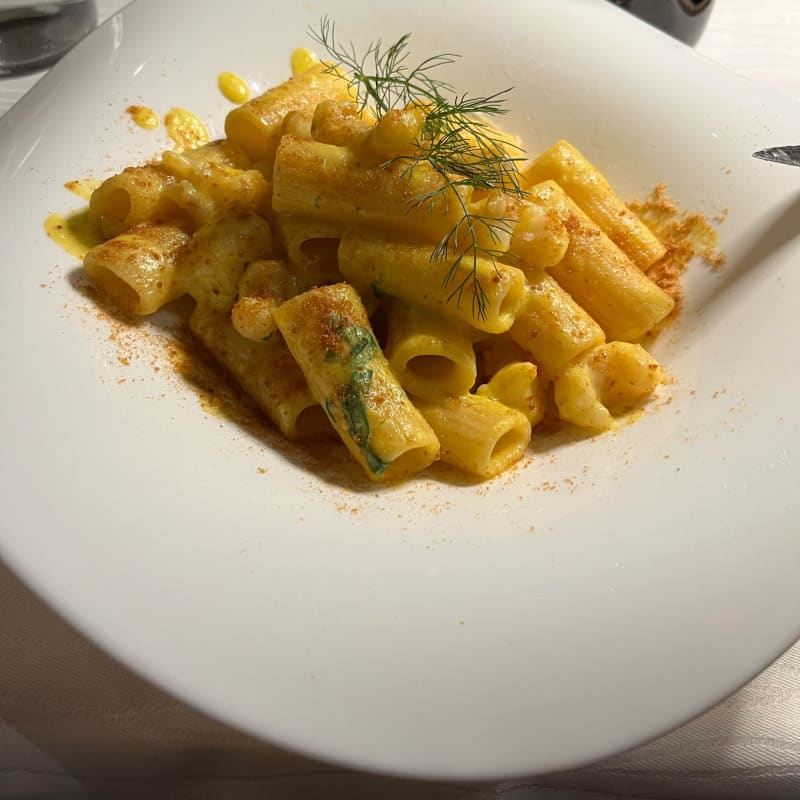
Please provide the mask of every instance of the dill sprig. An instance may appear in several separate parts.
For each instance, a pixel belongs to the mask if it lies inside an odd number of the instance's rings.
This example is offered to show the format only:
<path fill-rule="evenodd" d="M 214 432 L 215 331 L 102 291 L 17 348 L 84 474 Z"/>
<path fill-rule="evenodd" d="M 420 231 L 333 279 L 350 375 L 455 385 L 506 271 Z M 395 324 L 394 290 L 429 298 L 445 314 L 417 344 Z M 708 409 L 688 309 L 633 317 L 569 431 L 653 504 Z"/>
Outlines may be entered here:
<path fill-rule="evenodd" d="M 428 58 L 413 67 L 408 66 L 408 44 L 411 34 L 406 34 L 386 48 L 380 39 L 370 44 L 363 55 L 359 56 L 352 42 L 346 45 L 340 45 L 336 38 L 335 23 L 326 15 L 321 19 L 319 32 L 309 28 L 309 36 L 320 44 L 336 62 L 330 69 L 334 72 L 343 68 L 361 109 L 370 108 L 378 120 L 385 112 L 395 108 L 401 108 L 421 98 L 432 99 L 454 89 L 449 84 L 431 77 L 429 71 L 456 61 L 459 56 L 452 54 L 442 54 Z"/>
<path fill-rule="evenodd" d="M 518 165 L 523 155 L 522 150 L 504 139 L 484 118 L 505 115 L 508 110 L 505 104 L 511 88 L 481 98 L 456 93 L 452 85 L 430 74 L 435 70 L 458 61 L 459 55 L 446 53 L 428 57 L 414 65 L 410 64 L 409 33 L 386 47 L 380 39 L 370 44 L 361 56 L 352 43 L 343 46 L 336 39 L 335 23 L 326 16 L 321 19 L 319 31 L 309 30 L 310 35 L 335 61 L 330 71 L 344 71 L 361 110 L 369 109 L 378 121 L 388 111 L 413 106 L 423 110 L 424 119 L 411 155 L 397 156 L 389 162 L 401 161 L 407 163 L 403 174 L 408 175 L 420 164 L 427 163 L 442 179 L 442 186 L 411 200 L 410 207 L 435 207 L 440 200 L 456 203 L 462 216 L 433 249 L 431 259 L 449 264 L 442 282 L 450 291 L 448 299 L 460 304 L 465 291 L 471 287 L 473 315 L 485 318 L 488 299 L 479 277 L 478 264 L 479 258 L 488 258 L 497 270 L 497 259 L 506 254 L 499 245 L 513 230 L 514 220 L 475 212 L 465 201 L 463 192 L 468 189 L 490 192 L 497 191 L 520 197 L 525 194 L 520 184 Z M 466 260 L 472 268 L 458 281 L 459 267 Z"/>

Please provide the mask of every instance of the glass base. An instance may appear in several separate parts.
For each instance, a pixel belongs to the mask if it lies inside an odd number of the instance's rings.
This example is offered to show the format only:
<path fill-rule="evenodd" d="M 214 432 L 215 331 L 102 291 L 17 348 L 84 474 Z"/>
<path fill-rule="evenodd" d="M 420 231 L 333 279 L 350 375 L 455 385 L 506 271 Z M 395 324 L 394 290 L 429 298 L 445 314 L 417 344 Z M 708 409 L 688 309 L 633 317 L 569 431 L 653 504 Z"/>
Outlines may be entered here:
<path fill-rule="evenodd" d="M 0 76 L 36 70 L 49 66 L 60 58 L 97 25 L 97 13 L 94 0 L 62 0 L 62 2 L 41 3 L 34 5 L 26 4 L 16 10 L 0 10 Z"/>

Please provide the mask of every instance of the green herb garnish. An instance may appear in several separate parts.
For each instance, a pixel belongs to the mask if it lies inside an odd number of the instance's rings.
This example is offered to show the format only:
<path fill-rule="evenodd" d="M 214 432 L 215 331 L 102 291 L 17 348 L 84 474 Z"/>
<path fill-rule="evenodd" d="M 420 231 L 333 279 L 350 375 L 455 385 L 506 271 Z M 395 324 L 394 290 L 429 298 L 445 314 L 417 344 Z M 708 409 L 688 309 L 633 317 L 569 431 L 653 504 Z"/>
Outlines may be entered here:
<path fill-rule="evenodd" d="M 326 359 L 346 361 L 351 369 L 349 380 L 338 388 L 334 400 L 326 399 L 325 407 L 328 415 L 333 421 L 335 409 L 338 407 L 348 427 L 348 434 L 363 454 L 369 468 L 375 474 L 381 474 L 388 466 L 369 446 L 370 434 L 370 424 L 364 399 L 368 393 L 372 382 L 373 372 L 367 365 L 379 350 L 378 345 L 372 333 L 369 329 L 356 325 L 345 327 L 339 323 L 338 317 L 333 314 L 331 322 L 348 347 L 348 351 L 345 355 L 326 354 Z"/>
<path fill-rule="evenodd" d="M 451 289 L 448 299 L 460 303 L 465 290 L 471 285 L 473 313 L 482 319 L 486 316 L 487 296 L 478 276 L 478 258 L 488 258 L 496 266 L 498 257 L 505 254 L 498 245 L 512 231 L 515 220 L 484 215 L 470 210 L 460 190 L 468 188 L 490 192 L 497 190 L 520 197 L 526 194 L 520 185 L 518 163 L 524 154 L 509 155 L 510 144 L 480 117 L 506 115 L 505 102 L 511 88 L 483 97 L 459 96 L 452 86 L 430 74 L 436 69 L 455 62 L 460 56 L 447 53 L 429 57 L 412 66 L 409 62 L 409 33 L 387 47 L 379 40 L 370 44 L 360 57 L 353 44 L 343 45 L 337 42 L 334 23 L 326 16 L 322 18 L 319 31 L 309 30 L 310 36 L 323 47 L 336 62 L 331 71 L 344 70 L 362 110 L 369 108 L 378 120 L 388 111 L 414 105 L 425 110 L 424 122 L 415 145 L 415 154 L 391 159 L 407 162 L 407 173 L 422 163 L 427 164 L 444 179 L 442 186 L 411 201 L 411 207 L 433 207 L 439 198 L 455 201 L 462 216 L 433 249 L 430 259 L 450 263 L 443 280 L 444 287 Z M 464 260 L 471 261 L 472 270 L 456 284 L 458 269 Z"/>
<path fill-rule="evenodd" d="M 380 349 L 371 331 L 361 326 L 353 325 L 342 330 L 341 334 L 350 349 L 350 358 L 354 367 L 361 366 L 371 360 Z"/>

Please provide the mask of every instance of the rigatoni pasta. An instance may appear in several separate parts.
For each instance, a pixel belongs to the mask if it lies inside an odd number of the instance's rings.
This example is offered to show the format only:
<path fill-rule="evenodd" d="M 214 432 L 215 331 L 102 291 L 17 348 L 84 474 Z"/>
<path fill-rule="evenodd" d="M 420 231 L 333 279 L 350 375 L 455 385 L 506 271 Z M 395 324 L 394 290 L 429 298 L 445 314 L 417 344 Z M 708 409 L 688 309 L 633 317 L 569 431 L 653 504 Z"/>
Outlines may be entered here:
<path fill-rule="evenodd" d="M 117 303 L 127 313 L 139 315 L 150 315 L 185 292 L 179 276 L 179 267 L 189 248 L 191 237 L 179 228 L 169 225 L 142 224 L 91 249 L 84 258 L 84 268 L 105 294 Z"/>
<path fill-rule="evenodd" d="M 537 157 L 524 172 L 524 179 L 530 186 L 550 180 L 558 184 L 581 210 L 600 227 L 603 231 L 640 269 L 645 270 L 665 255 L 665 246 L 657 237 L 616 194 L 603 176 L 571 143 L 561 140 Z"/>
<path fill-rule="evenodd" d="M 310 68 L 249 101 L 228 114 L 225 123 L 225 130 L 228 140 L 241 148 L 254 162 L 273 158 L 282 135 L 282 130 L 287 114 L 304 110 L 313 110 L 321 102 L 331 99 L 343 100 L 349 97 L 348 83 L 334 72 L 330 72 L 321 64 L 314 64 Z"/>
<path fill-rule="evenodd" d="M 385 351 L 391 366 L 402 386 L 411 394 L 422 397 L 446 394 L 456 395 L 468 393 L 475 384 L 477 375 L 476 358 L 472 339 L 466 326 L 460 326 L 449 319 L 420 307 L 409 305 L 395 301 L 389 305 Z"/>
<path fill-rule="evenodd" d="M 558 184 L 551 180 L 531 187 L 530 194 L 535 201 L 554 211 L 567 229 L 570 239 L 564 258 L 550 268 L 550 273 L 563 288 L 596 320 L 609 339 L 630 340 L 638 339 L 667 317 L 674 307 L 674 299 L 639 269 L 577 205 Z"/>
<path fill-rule="evenodd" d="M 214 356 L 238 382 L 288 439 L 312 438 L 328 429 L 325 413 L 311 393 L 300 369 L 282 339 L 276 336 L 259 343 L 242 337 L 234 328 L 229 316 L 208 306 L 198 304 L 190 318 L 190 329 Z"/>
<path fill-rule="evenodd" d="M 363 292 L 395 297 L 409 304 L 421 306 L 485 332 L 500 333 L 510 329 L 524 298 L 525 279 L 521 269 L 479 256 L 472 262 L 450 256 L 445 268 L 452 271 L 453 278 L 447 283 L 431 267 L 431 246 L 377 233 L 370 229 L 353 227 L 342 238 L 339 247 L 339 267 L 343 275 Z M 468 298 L 455 298 L 454 293 L 472 271 L 486 284 L 486 301 L 483 313 L 478 313 L 471 288 L 467 288 Z"/>
<path fill-rule="evenodd" d="M 145 165 L 136 167 L 130 167 L 104 181 L 92 194 L 89 206 L 89 220 L 103 238 L 107 239 L 129 230 L 138 225 L 162 219 L 162 207 L 164 192 L 167 186 L 174 182 L 174 178 L 160 165 Z"/>
<path fill-rule="evenodd" d="M 401 163 L 392 162 L 387 166 L 384 159 L 374 156 L 365 163 L 363 154 L 356 152 L 350 147 L 319 142 L 295 136 L 283 136 L 277 149 L 273 175 L 273 207 L 276 212 L 304 215 L 316 219 L 350 225 L 360 223 L 434 240 L 439 238 L 463 217 L 459 206 L 442 197 L 422 205 L 416 203 L 417 199 L 440 188 L 442 184 L 441 176 L 424 164 L 409 174 Z M 470 192 L 461 192 L 466 203 Z"/>
<path fill-rule="evenodd" d="M 441 460 L 466 472 L 482 478 L 490 478 L 507 469 L 521 457 L 530 443 L 531 425 L 524 414 L 483 394 L 465 394 L 461 395 L 442 395 L 438 397 L 418 400 L 418 406 L 424 417 L 429 423 L 441 443 Z"/>
<path fill-rule="evenodd" d="M 595 320 L 545 270 L 526 270 L 527 281 L 523 305 L 509 331 L 509 336 L 515 343 L 529 354 L 532 361 L 538 365 L 551 379 L 558 375 L 586 350 L 605 341 L 605 334 Z"/>
<path fill-rule="evenodd" d="M 103 290 L 131 314 L 149 314 L 184 294 L 194 299 L 188 326 L 289 439 L 335 432 L 371 481 L 403 480 L 440 460 L 483 480 L 517 463 L 544 420 L 559 420 L 596 432 L 610 429 L 651 397 L 664 377 L 660 366 L 638 341 L 672 313 L 673 298 L 643 272 L 665 253 L 655 234 L 625 205 L 598 170 L 567 141 L 530 159 L 517 137 L 472 112 L 497 113 L 502 93 L 487 98 L 447 97 L 433 78 L 417 83 L 416 96 L 389 72 L 366 92 L 324 22 L 318 40 L 344 64 L 324 64 L 307 54 L 292 58 L 298 74 L 230 112 L 225 123 L 226 139 L 179 153 L 168 151 L 152 164 L 128 169 L 102 183 L 91 199 L 90 218 L 104 241 L 86 255 L 85 268 Z M 376 48 L 376 70 L 404 70 L 404 60 L 382 62 Z M 435 58 L 421 63 L 417 77 L 436 64 Z"/>
<path fill-rule="evenodd" d="M 304 374 L 312 394 L 324 408 L 332 424 L 351 453 L 373 480 L 389 480 L 414 474 L 430 466 L 439 452 L 439 442 L 430 427 L 397 381 L 373 334 L 365 308 L 353 287 L 342 283 L 310 290 L 282 304 L 273 314 L 285 341 Z"/>

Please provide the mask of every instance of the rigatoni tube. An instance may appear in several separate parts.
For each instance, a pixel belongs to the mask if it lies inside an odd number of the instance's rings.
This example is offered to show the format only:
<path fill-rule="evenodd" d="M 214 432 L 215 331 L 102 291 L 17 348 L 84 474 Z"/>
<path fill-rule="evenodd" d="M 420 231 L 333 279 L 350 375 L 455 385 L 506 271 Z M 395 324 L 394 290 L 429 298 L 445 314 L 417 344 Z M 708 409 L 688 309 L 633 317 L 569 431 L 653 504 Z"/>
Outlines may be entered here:
<path fill-rule="evenodd" d="M 457 396 L 448 395 L 429 399 L 414 399 L 417 406 L 434 431 L 441 444 L 440 460 L 482 478 L 492 477 L 507 469 L 522 456 L 529 444 L 531 435 L 531 425 L 524 414 L 485 396 L 468 394 Z"/>
<path fill-rule="evenodd" d="M 121 234 L 89 250 L 84 259 L 84 268 L 99 286 L 105 295 L 111 298 L 126 312 L 138 315 L 151 314 L 183 293 L 178 276 L 179 265 L 189 245 L 190 237 L 179 228 L 163 225 L 141 225 L 129 232 Z"/>
<path fill-rule="evenodd" d="M 407 477 L 428 467 L 438 455 L 439 443 L 432 429 L 411 402 L 393 374 L 374 337 L 366 311 L 357 293 L 349 284 L 340 283 L 310 290 L 287 301 L 274 311 L 274 318 L 291 352 L 305 376 L 312 394 L 325 409 L 331 422 L 350 452 L 373 481 L 386 481 Z"/>
<path fill-rule="evenodd" d="M 517 268 L 481 257 L 465 257 L 454 263 L 432 259 L 432 246 L 385 237 L 370 230 L 353 228 L 343 236 L 339 248 L 339 268 L 343 275 L 362 291 L 371 290 L 377 295 L 385 294 L 459 320 L 477 329 L 491 333 L 502 333 L 510 328 L 524 299 L 525 279 L 523 272 Z M 484 292 L 485 303 L 482 314 L 477 311 L 471 278 L 472 270 Z M 464 283 L 463 296 L 459 297 L 453 290 Z M 444 278 L 450 268 L 454 272 L 446 286 Z"/>
<path fill-rule="evenodd" d="M 566 253 L 562 261 L 549 269 L 549 273 L 602 328 L 609 339 L 631 341 L 640 337 L 664 319 L 674 308 L 674 300 L 640 270 L 566 194 L 556 183 L 548 181 L 530 188 L 530 199 L 556 211 L 567 230 L 570 238 Z"/>
<path fill-rule="evenodd" d="M 541 367 L 547 378 L 551 379 L 563 370 L 577 357 L 588 349 L 605 341 L 605 335 L 600 327 L 551 276 L 542 270 L 528 270 L 525 300 L 509 332 L 511 339 L 531 355 L 533 361 Z"/>
<path fill-rule="evenodd" d="M 267 413 L 278 428 L 289 439 L 311 438 L 331 429 L 325 413 L 311 394 L 303 375 L 281 337 L 276 334 L 266 341 L 256 342 L 242 337 L 234 328 L 229 315 L 223 311 L 217 311 L 206 305 L 197 305 L 190 319 L 190 329 L 263 411 Z"/>
<path fill-rule="evenodd" d="M 217 142 L 179 154 L 169 151 L 162 156 L 162 165 L 165 171 L 174 177 L 177 183 L 167 188 L 164 197 L 166 202 L 171 203 L 195 224 L 199 225 L 217 216 L 230 216 L 248 213 L 267 213 L 271 207 L 271 187 L 263 174 L 257 170 L 247 168 L 247 160 L 242 151 L 226 142 Z"/>
<path fill-rule="evenodd" d="M 323 64 L 318 64 L 231 111 L 226 117 L 225 130 L 227 138 L 233 143 L 241 147 L 253 161 L 272 159 L 280 140 L 286 115 L 291 111 L 311 110 L 324 100 L 347 100 L 350 94 L 348 82 Z"/>
<path fill-rule="evenodd" d="M 92 193 L 89 206 L 89 222 L 98 229 L 104 238 L 111 238 L 137 225 L 160 221 L 164 189 L 174 182 L 174 178 L 158 165 L 144 165 L 136 167 L 128 167 L 120 173 L 107 179 Z"/>
<path fill-rule="evenodd" d="M 388 332 L 385 352 L 391 366 L 401 384 L 411 395 L 426 396 L 441 394 L 464 394 L 473 387 L 477 374 L 475 354 L 472 341 L 467 328 L 446 318 L 423 309 L 394 302 L 389 311 Z"/>
<path fill-rule="evenodd" d="M 315 285 L 340 282 L 341 278 L 338 268 L 337 253 L 340 238 L 344 230 L 344 226 L 323 220 L 290 214 L 277 214 L 275 220 L 275 229 L 286 254 L 288 265 L 298 286 L 298 293 Z"/>
<path fill-rule="evenodd" d="M 428 241 L 436 242 L 461 221 L 464 210 L 449 191 L 442 191 L 445 184 L 440 174 L 427 164 L 420 164 L 411 169 L 402 161 L 383 163 L 379 160 L 365 160 L 364 154 L 348 147 L 322 143 L 287 135 L 282 138 L 277 151 L 273 175 L 273 209 L 279 213 L 297 214 L 347 225 L 362 223 L 390 229 Z M 460 188 L 455 189 L 466 204 L 471 190 Z M 429 201 L 421 203 L 419 198 L 433 195 Z"/>
<path fill-rule="evenodd" d="M 643 222 L 627 206 L 614 191 L 600 172 L 570 143 L 562 140 L 536 158 L 525 170 L 523 177 L 531 185 L 549 180 L 556 182 L 569 196 L 640 269 L 645 270 L 665 254 L 665 247 Z"/>

